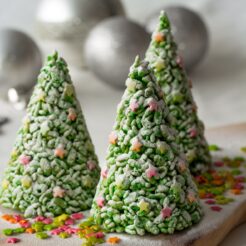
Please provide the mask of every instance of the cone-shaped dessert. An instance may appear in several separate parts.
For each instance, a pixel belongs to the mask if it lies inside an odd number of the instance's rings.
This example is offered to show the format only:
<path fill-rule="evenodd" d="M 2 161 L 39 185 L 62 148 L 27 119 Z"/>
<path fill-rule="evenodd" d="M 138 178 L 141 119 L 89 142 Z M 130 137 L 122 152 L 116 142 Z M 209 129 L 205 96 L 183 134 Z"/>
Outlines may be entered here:
<path fill-rule="evenodd" d="M 177 54 L 177 47 L 172 37 L 170 23 L 167 16 L 164 12 L 161 12 L 159 23 L 156 30 L 153 34 L 151 43 L 147 52 L 146 57 L 154 71 L 155 76 L 164 93 L 164 98 L 172 116 L 172 127 L 177 130 L 179 137 L 179 144 L 183 152 L 185 152 L 189 165 L 190 169 L 192 173 L 201 172 L 207 169 L 211 161 L 208 146 L 204 136 L 204 125 L 199 119 L 197 113 L 197 107 L 194 101 L 191 91 L 191 81 L 188 79 L 184 70 L 181 58 Z"/>
<path fill-rule="evenodd" d="M 55 53 L 48 58 L 46 64 L 42 69 L 29 104 L 27 108 L 27 114 L 19 131 L 12 155 L 5 173 L 0 194 L 0 203 L 5 207 L 16 209 L 25 213 L 25 216 L 30 217 L 38 215 L 53 216 L 65 213 L 69 214 L 90 208 L 95 192 L 100 175 L 100 170 L 94 148 L 90 138 L 82 112 L 74 90 L 67 66 L 66 62 Z"/>
<path fill-rule="evenodd" d="M 176 140 L 175 132 L 169 128 L 169 112 L 163 100 L 163 94 L 160 87 L 158 86 L 147 62 L 142 62 L 137 58 L 130 70 L 130 74 L 126 82 L 127 88 L 118 107 L 116 122 L 113 130 L 109 137 L 110 144 L 107 157 L 106 168 L 101 172 L 101 176 L 94 201 L 92 207 L 92 214 L 96 222 L 104 227 L 107 231 L 114 232 L 126 232 L 130 234 L 136 234 L 143 235 L 147 233 L 157 234 L 162 233 L 172 233 L 178 230 L 182 230 L 191 226 L 199 221 L 201 217 L 201 209 L 197 195 L 197 191 L 186 163 L 184 154 L 179 154 L 179 149 L 175 142 Z"/>

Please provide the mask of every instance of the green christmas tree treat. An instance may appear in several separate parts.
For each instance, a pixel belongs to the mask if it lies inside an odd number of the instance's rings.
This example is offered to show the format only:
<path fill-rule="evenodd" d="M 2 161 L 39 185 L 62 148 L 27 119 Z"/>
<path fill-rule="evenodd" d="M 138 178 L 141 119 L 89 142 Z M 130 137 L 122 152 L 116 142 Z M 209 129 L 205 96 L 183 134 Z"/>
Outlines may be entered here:
<path fill-rule="evenodd" d="M 204 136 L 204 126 L 197 116 L 197 107 L 194 101 L 191 91 L 191 82 L 187 77 L 183 67 L 182 60 L 177 54 L 177 47 L 172 37 L 170 23 L 167 16 L 164 12 L 161 12 L 159 25 L 153 34 L 150 46 L 146 54 L 146 58 L 149 62 L 154 71 L 158 84 L 160 85 L 164 93 L 164 98 L 172 116 L 172 120 L 171 124 L 173 128 L 177 130 L 179 137 L 179 144 L 183 152 L 185 152 L 191 172 L 194 173 L 205 171 L 211 162 L 208 146 Z"/>
<path fill-rule="evenodd" d="M 79 103 L 77 99 L 66 62 L 55 53 L 51 56 L 49 56 L 45 65 L 42 69 L 36 86 L 27 109 L 27 114 L 19 131 L 12 155 L 5 173 L 0 194 L 0 203 L 5 207 L 16 209 L 24 212 L 26 217 L 32 217 L 37 215 L 54 216 L 64 213 L 69 214 L 90 208 L 100 176 L 100 170 L 94 150 Z"/>
<path fill-rule="evenodd" d="M 102 225 L 105 230 L 111 232 L 125 232 L 131 234 L 136 234 L 143 235 L 147 233 L 157 234 L 162 233 L 167 233 L 171 234 L 177 231 L 187 228 L 198 222 L 201 218 L 201 209 L 197 195 L 197 191 L 186 163 L 184 154 L 180 154 L 179 149 L 176 143 L 175 131 L 169 128 L 169 112 L 164 102 L 162 90 L 157 84 L 149 66 L 147 61 L 142 62 L 137 58 L 130 71 L 129 77 L 126 81 L 127 88 L 118 107 L 116 122 L 113 130 L 109 137 L 110 144 L 107 159 L 106 168 L 102 170 L 101 177 L 93 203 L 91 212 L 97 224 Z"/>

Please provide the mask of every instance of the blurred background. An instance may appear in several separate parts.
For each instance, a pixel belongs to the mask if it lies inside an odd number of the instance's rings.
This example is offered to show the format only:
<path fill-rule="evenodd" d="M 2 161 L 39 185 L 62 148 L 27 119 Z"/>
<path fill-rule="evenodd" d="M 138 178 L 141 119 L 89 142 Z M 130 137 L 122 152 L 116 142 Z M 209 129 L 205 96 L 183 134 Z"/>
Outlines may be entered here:
<path fill-rule="evenodd" d="M 160 10 L 169 9 L 175 37 L 179 41 L 180 49 L 190 77 L 193 82 L 193 93 L 199 108 L 199 114 L 207 127 L 217 126 L 246 121 L 246 115 L 244 111 L 246 107 L 245 93 L 246 89 L 246 51 L 245 47 L 246 39 L 246 16 L 244 12 L 246 5 L 245 0 L 239 0 L 235 3 L 229 0 L 191 0 L 187 1 L 151 0 L 103 0 L 19 0 L 0 1 L 0 105 L 1 109 L 0 116 L 10 118 L 9 124 L 4 127 L 4 131 L 8 136 L 10 147 L 15 137 L 15 130 L 20 125 L 21 117 L 25 113 L 16 109 L 23 109 L 23 102 L 28 96 L 28 92 L 35 82 L 37 73 L 46 55 L 57 49 L 60 53 L 67 60 L 87 122 L 101 160 L 104 158 L 107 145 L 107 135 L 112 126 L 116 111 L 116 107 L 123 93 L 124 83 L 129 67 L 138 52 L 142 57 L 149 42 L 150 34 Z M 8 29 L 14 29 L 23 33 L 14 32 Z M 9 156 L 5 157 L 0 159 L 5 162 Z M 99 43 L 99 47 L 95 44 L 94 39 Z M 6 118 L 2 118 L 1 122 L 6 122 Z M 9 133 L 8 128 L 14 129 Z M 14 103 L 10 104 L 9 99 Z"/>
<path fill-rule="evenodd" d="M 90 0 L 10 0 L 6 1 L 0 0 L 0 152 L 0 159 L 2 163 L 7 163 L 16 135 L 17 130 L 25 113 L 24 109 L 39 70 L 46 56 L 56 50 L 67 60 L 77 91 L 97 153 L 102 164 L 106 153 L 108 134 L 111 130 L 116 112 L 116 107 L 122 95 L 125 81 L 129 67 L 137 53 L 143 56 L 148 44 L 159 13 L 161 9 L 166 9 L 173 25 L 173 33 L 179 45 L 179 50 L 184 59 L 187 72 L 193 83 L 193 93 L 198 106 L 199 115 L 204 122 L 207 128 L 246 121 L 246 101 L 245 97 L 246 87 L 245 81 L 246 77 L 246 17 L 245 12 L 246 4 L 245 0 L 232 1 L 228 0 L 189 0 L 185 1 L 165 0 Z M 240 235 L 231 233 L 230 240 Z M 229 245 L 226 239 L 223 245 Z"/>

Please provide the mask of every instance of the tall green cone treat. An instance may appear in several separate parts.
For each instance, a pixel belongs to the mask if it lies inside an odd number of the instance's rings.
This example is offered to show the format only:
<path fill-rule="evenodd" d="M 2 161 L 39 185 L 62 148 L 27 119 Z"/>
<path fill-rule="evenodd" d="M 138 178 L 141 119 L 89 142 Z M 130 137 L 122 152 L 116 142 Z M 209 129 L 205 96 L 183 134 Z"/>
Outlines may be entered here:
<path fill-rule="evenodd" d="M 147 61 L 142 62 L 137 58 L 130 71 L 129 77 L 126 81 L 127 88 L 118 107 L 117 114 L 116 123 L 112 132 L 109 137 L 110 145 L 108 150 L 107 163 L 107 167 L 101 171 L 101 177 L 93 203 L 92 208 L 92 214 L 97 224 L 102 225 L 105 230 L 111 232 L 125 232 L 131 234 L 136 234 L 143 235 L 147 233 L 157 234 L 162 233 L 167 233 L 171 234 L 189 227 L 198 222 L 201 218 L 201 209 L 197 194 L 197 191 L 186 163 L 184 154 L 179 154 L 179 149 L 176 143 L 175 131 L 170 129 L 167 123 L 169 120 L 169 113 L 163 99 L 163 95 L 161 89 L 157 84 L 149 66 Z"/>
<path fill-rule="evenodd" d="M 5 207 L 16 209 L 24 212 L 26 217 L 32 217 L 38 215 L 53 216 L 65 213 L 69 214 L 90 208 L 100 176 L 100 170 L 94 150 L 79 103 L 76 98 L 76 96 L 69 73 L 66 62 L 55 53 L 50 56 L 42 70 L 27 109 L 27 114 L 19 131 L 12 155 L 5 173 L 0 194 L 0 203 Z"/>
<path fill-rule="evenodd" d="M 159 25 L 153 34 L 150 46 L 146 54 L 146 58 L 149 62 L 154 71 L 158 84 L 160 85 L 164 93 L 164 99 L 166 102 L 172 116 L 172 120 L 171 124 L 173 128 L 177 130 L 179 137 L 179 144 L 183 152 L 185 152 L 190 168 L 191 172 L 194 173 L 205 171 L 211 162 L 208 146 L 204 136 L 204 126 L 197 116 L 197 107 L 194 101 L 191 91 L 191 81 L 188 79 L 184 70 L 181 58 L 177 54 L 177 47 L 172 37 L 170 24 L 167 15 L 163 12 L 161 12 Z"/>

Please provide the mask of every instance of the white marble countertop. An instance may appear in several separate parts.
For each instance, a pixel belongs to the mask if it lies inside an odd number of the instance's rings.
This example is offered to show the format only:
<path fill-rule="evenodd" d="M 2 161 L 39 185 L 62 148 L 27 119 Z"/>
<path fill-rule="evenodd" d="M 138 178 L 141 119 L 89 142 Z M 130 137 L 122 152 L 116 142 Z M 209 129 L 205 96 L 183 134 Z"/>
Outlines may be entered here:
<path fill-rule="evenodd" d="M 245 10 L 246 4 L 245 0 L 232 1 L 228 0 L 219 0 L 215 1 L 207 0 L 190 0 L 185 3 L 201 13 L 207 23 L 210 30 L 211 38 L 209 53 L 204 61 L 191 75 L 194 87 L 193 92 L 199 108 L 200 117 L 204 120 L 206 126 L 210 127 L 246 121 L 246 115 L 245 111 L 246 105 L 245 93 L 246 89 L 246 51 L 245 47 L 246 41 L 246 19 Z M 81 70 L 71 67 L 71 74 L 76 87 L 78 96 L 82 106 L 87 122 L 88 127 L 97 150 L 101 165 L 103 165 L 107 144 L 108 134 L 111 130 L 116 112 L 116 106 L 120 100 L 122 93 L 107 86 L 96 78 L 90 72 Z M 49 50 L 36 35 L 34 24 L 34 18 L 38 0 L 24 0 L 20 1 L 12 0 L 0 1 L 0 28 L 5 27 L 14 27 L 25 31 L 32 35 L 43 49 L 45 54 Z M 21 122 L 24 112 L 18 111 L 5 102 L 0 100 L 0 116 L 10 116 L 11 122 L 3 128 L 3 135 L 0 135 L 0 160 L 2 164 L 0 166 L 0 176 L 8 160 L 10 151 L 13 145 L 16 136 L 16 132 Z M 148 14 L 163 4 L 161 0 L 123 0 L 128 13 L 131 18 L 144 22 Z M 232 245 L 237 246 L 242 246 L 242 240 L 245 235 L 246 223 L 237 229 L 231 232 L 221 245 L 226 246 Z M 178 3 L 182 1 L 171 1 L 174 3 Z M 164 3 L 172 2 L 168 0 Z M 145 16 L 141 16 L 144 11 Z M 244 241 L 246 246 L 246 238 Z"/>

